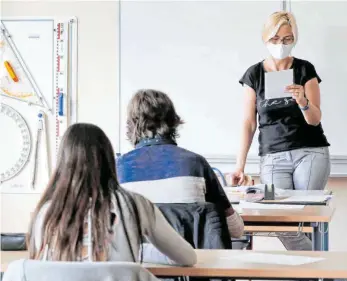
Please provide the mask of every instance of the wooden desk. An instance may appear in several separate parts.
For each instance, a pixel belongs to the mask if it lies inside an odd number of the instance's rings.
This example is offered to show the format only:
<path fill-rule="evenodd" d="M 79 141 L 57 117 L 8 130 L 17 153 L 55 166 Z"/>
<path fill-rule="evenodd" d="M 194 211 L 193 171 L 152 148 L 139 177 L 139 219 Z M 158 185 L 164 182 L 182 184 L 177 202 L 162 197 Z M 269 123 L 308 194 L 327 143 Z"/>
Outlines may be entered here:
<path fill-rule="evenodd" d="M 246 225 L 244 228 L 244 232 L 247 233 L 270 233 L 289 232 L 296 233 L 300 232 L 305 233 L 313 233 L 314 231 L 313 227 L 309 227 L 289 226 L 276 226 L 256 225 Z"/>
<path fill-rule="evenodd" d="M 144 264 L 145 267 L 155 275 L 160 276 L 194 276 L 217 277 L 254 278 L 300 279 L 301 278 L 347 278 L 347 253 L 343 252 L 269 252 L 246 251 L 230 250 L 196 250 L 198 257 L 198 263 L 193 267 L 178 267 L 166 265 L 152 264 Z M 232 257 L 246 253 L 269 253 L 274 254 L 317 257 L 323 257 L 325 260 L 309 264 L 296 266 L 253 263 L 243 262 Z M 5 272 L 10 262 L 23 258 L 28 258 L 28 252 L 25 251 L 21 252 L 1 252 L 1 271 Z"/>
<path fill-rule="evenodd" d="M 28 259 L 29 257 L 29 253 L 26 251 L 1 251 L 1 272 L 5 272 L 7 269 L 9 263 L 16 260 L 23 259 Z"/>
<path fill-rule="evenodd" d="M 270 210 L 261 209 L 257 210 L 251 209 L 243 209 L 241 215 L 246 225 L 246 229 L 251 233 L 266 232 L 282 232 L 290 226 L 292 230 L 288 232 L 296 232 L 299 230 L 298 225 L 301 223 L 309 224 L 308 228 L 302 228 L 301 232 L 312 233 L 313 241 L 313 250 L 320 251 L 328 251 L 329 228 L 329 224 L 335 211 L 332 207 L 319 205 L 321 206 L 306 206 L 302 209 L 280 210 L 268 209 Z M 292 225 L 296 223 L 296 227 Z"/>
<path fill-rule="evenodd" d="M 28 259 L 29 257 L 29 253 L 26 251 L 13 251 L 15 252 L 9 251 L 1 251 L 1 272 L 5 272 L 9 263 L 16 260 L 24 259 Z"/>
<path fill-rule="evenodd" d="M 257 252 L 253 251 L 221 250 L 197 250 L 198 258 L 198 263 L 193 267 L 177 267 L 165 265 L 151 264 L 145 264 L 145 267 L 155 275 L 160 276 L 192 276 L 215 277 L 246 278 L 268 278 L 285 279 L 320 278 L 347 278 L 347 253 L 339 252 Z M 250 252 L 261 253 L 281 254 L 298 256 L 323 257 L 325 260 L 309 264 L 296 266 L 254 263 L 245 262 L 232 258 L 238 255 Z"/>
<path fill-rule="evenodd" d="M 326 206 L 306 206 L 302 209 L 282 210 L 275 210 L 271 209 L 267 210 L 261 209 L 262 210 L 245 209 L 242 211 L 241 216 L 245 222 L 300 222 L 312 223 L 325 222 L 330 222 L 334 212 L 333 208 Z"/>
<path fill-rule="evenodd" d="M 313 228 L 312 231 L 308 228 L 302 230 L 308 232 L 312 232 L 313 231 L 315 250 L 328 250 L 328 233 L 320 233 L 319 228 L 323 225 L 325 227 L 330 221 L 333 215 L 334 211 L 332 208 L 325 206 L 307 206 L 302 209 L 296 210 L 256 210 L 244 209 L 241 215 L 246 224 L 251 222 L 253 226 L 246 226 L 247 229 L 253 232 L 265 232 L 269 231 L 269 227 L 267 230 L 263 225 L 254 225 L 254 223 L 278 223 L 278 232 L 289 231 L 283 223 L 311 223 Z M 2 265 L 8 263 L 7 257 L 8 259 L 13 260 L 25 257 L 25 252 L 1 252 L 2 261 Z M 320 245 L 322 240 L 324 243 L 323 247 Z M 275 226 L 271 225 L 270 231 Z"/>

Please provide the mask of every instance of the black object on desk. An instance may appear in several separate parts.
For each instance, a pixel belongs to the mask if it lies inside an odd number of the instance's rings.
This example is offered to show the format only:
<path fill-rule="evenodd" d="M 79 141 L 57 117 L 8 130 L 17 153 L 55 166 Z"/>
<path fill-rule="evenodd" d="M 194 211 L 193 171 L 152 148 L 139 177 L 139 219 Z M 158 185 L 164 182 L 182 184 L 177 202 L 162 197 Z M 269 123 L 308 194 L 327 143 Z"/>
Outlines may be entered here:
<path fill-rule="evenodd" d="M 274 189 L 275 189 L 273 184 L 270 185 L 270 186 L 266 184 L 265 187 L 265 193 L 264 200 L 275 200 L 275 193 Z"/>

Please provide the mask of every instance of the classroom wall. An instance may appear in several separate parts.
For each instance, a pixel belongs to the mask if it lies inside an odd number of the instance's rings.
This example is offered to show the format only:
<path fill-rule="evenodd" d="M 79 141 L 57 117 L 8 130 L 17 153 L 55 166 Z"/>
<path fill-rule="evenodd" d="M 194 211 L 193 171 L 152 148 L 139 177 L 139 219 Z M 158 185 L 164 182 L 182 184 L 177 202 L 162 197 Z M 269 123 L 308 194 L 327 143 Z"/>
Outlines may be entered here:
<path fill-rule="evenodd" d="M 79 100 L 78 107 L 78 121 L 95 123 L 103 128 L 111 138 L 113 145 L 117 148 L 118 132 L 118 110 L 117 98 L 118 86 L 117 82 L 118 34 L 118 3 L 114 1 L 45 1 L 2 1 L 2 16 L 77 16 L 79 20 L 78 87 Z M 1 194 L 1 232 L 26 232 L 31 214 L 40 196 L 36 194 Z M 331 226 L 331 240 L 330 245 L 332 250 L 342 250 L 347 251 L 347 241 L 340 234 L 347 231 L 347 224 L 344 216 L 347 212 L 347 205 L 343 202 L 347 196 L 347 178 L 331 178 L 328 184 L 328 188 L 334 191 L 335 196 L 334 203 L 336 210 Z M 256 248 L 270 248 L 279 243 L 272 243 L 271 238 L 264 241 L 257 239 Z"/>
<path fill-rule="evenodd" d="M 114 146 L 117 147 L 118 133 L 118 105 L 117 101 L 118 77 L 117 67 L 118 63 L 118 1 L 47 1 L 0 1 L 1 9 L 1 17 L 47 17 L 51 16 L 62 17 L 77 16 L 79 22 L 78 33 L 78 122 L 93 122 L 106 131 Z M 38 194 L 1 194 L 1 231 L 7 232 L 25 231 L 29 220 L 30 214 L 39 198 Z"/>
<path fill-rule="evenodd" d="M 44 1 L 13 1 L 3 1 L 1 13 L 2 17 L 64 17 L 76 16 L 78 19 L 78 120 L 82 122 L 92 122 L 98 125 L 107 132 L 114 146 L 117 146 L 118 134 L 118 117 L 117 113 L 118 105 L 117 93 L 118 87 L 118 1 L 52 1 L 48 0 Z"/>

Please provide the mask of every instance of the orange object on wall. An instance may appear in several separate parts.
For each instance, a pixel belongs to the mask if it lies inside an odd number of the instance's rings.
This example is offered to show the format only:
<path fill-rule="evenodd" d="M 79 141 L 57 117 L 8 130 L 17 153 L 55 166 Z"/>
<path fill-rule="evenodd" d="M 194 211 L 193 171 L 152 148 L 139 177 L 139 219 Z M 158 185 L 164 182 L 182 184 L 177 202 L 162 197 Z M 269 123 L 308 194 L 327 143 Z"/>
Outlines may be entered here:
<path fill-rule="evenodd" d="M 11 65 L 8 61 L 5 61 L 4 63 L 5 67 L 13 81 L 16 82 L 20 81 L 19 80 Z"/>

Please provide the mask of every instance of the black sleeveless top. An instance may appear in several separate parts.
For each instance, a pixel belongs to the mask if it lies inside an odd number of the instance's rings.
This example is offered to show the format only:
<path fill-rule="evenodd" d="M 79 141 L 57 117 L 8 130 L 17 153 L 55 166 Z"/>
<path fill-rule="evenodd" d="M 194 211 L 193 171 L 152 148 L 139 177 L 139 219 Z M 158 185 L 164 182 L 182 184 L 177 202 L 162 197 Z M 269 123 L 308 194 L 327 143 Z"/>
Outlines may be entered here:
<path fill-rule="evenodd" d="M 301 111 L 295 100 L 288 98 L 271 99 L 267 100 L 264 96 L 265 76 L 265 70 L 262 61 L 250 67 L 243 76 L 239 82 L 243 85 L 245 84 L 254 89 L 256 93 L 256 110 L 258 115 L 259 135 L 259 155 L 263 156 L 267 154 L 308 147 L 322 147 L 330 145 L 325 136 L 321 124 L 314 126 L 307 124 Z M 294 83 L 303 86 L 311 79 L 316 78 L 320 84 L 321 80 L 314 67 L 310 62 L 300 59 L 294 58 L 292 67 L 294 74 Z"/>

